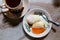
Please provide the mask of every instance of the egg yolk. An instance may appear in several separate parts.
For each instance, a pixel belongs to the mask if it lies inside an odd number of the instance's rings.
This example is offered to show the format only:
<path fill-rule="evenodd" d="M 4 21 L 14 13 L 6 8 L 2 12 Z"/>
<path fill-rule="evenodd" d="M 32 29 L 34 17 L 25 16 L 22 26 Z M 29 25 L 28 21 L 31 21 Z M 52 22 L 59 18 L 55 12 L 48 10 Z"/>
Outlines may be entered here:
<path fill-rule="evenodd" d="M 45 28 L 32 28 L 32 32 L 35 34 L 40 34 L 44 32 L 45 30 Z"/>

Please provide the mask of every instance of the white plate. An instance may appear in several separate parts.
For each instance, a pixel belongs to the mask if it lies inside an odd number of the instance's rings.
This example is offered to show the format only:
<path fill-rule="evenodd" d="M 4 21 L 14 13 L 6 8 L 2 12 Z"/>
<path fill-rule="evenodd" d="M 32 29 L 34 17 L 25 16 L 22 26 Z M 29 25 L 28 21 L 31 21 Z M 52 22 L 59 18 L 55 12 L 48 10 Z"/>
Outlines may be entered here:
<path fill-rule="evenodd" d="M 49 23 L 49 27 L 47 27 L 47 28 L 43 33 L 36 35 L 38 34 L 34 34 L 29 30 L 26 29 L 29 28 L 25 25 L 27 24 L 26 20 L 27 16 L 33 13 L 34 11 L 39 10 L 45 12 L 45 13 L 48 17 L 51 21 L 52 20 L 50 14 L 45 10 L 41 8 L 34 8 L 30 9 L 30 11 L 26 13 L 25 17 L 24 15 L 23 24 L 23 28 L 26 33 L 30 36 L 36 38 L 44 37 L 45 36 L 50 32 L 52 25 L 53 24 Z"/>

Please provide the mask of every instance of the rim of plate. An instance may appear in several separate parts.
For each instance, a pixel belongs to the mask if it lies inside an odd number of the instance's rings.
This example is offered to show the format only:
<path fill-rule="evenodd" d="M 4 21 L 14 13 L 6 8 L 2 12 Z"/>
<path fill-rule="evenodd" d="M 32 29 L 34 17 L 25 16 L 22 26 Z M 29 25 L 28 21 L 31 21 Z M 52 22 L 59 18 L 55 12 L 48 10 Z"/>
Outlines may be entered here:
<path fill-rule="evenodd" d="M 29 15 L 30 12 L 36 10 L 41 10 L 45 12 L 45 15 L 46 13 L 51 21 L 52 19 L 49 13 L 45 10 L 41 8 L 33 8 L 31 9 L 30 10 L 30 11 L 26 13 L 26 14 L 23 19 L 23 28 L 26 33 L 30 36 L 36 38 L 44 37 L 45 36 L 50 32 L 52 25 L 52 23 L 49 23 L 49 28 L 47 28 L 43 33 L 36 35 L 38 34 L 34 34 L 32 33 L 27 31 L 25 24 L 27 15 Z"/>

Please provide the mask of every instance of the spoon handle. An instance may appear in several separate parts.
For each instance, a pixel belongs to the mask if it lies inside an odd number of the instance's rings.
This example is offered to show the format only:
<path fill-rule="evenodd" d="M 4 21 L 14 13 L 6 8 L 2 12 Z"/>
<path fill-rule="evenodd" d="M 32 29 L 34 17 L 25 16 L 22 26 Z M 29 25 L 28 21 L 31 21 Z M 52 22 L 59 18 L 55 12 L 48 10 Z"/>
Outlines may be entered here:
<path fill-rule="evenodd" d="M 57 26 L 60 26 L 60 23 L 49 20 L 47 20 Z"/>

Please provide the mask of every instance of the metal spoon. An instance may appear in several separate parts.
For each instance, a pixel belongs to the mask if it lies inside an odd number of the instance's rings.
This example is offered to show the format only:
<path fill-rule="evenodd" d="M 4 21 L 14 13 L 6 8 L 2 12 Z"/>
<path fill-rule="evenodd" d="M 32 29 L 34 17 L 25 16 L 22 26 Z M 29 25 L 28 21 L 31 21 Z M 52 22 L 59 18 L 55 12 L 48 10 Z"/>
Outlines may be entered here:
<path fill-rule="evenodd" d="M 45 13 L 39 12 L 35 12 L 35 14 L 40 15 L 48 22 L 52 23 L 57 26 L 60 26 L 60 23 L 52 21 L 53 20 L 48 19 L 48 17 Z"/>

